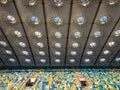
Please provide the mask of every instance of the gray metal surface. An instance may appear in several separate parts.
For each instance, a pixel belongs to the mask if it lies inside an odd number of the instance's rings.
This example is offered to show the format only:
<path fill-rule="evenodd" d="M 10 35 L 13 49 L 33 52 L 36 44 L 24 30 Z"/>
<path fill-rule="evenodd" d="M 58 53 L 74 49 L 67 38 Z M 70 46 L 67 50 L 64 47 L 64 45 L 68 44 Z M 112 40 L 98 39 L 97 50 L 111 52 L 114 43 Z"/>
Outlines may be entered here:
<path fill-rule="evenodd" d="M 116 32 L 118 30 L 120 30 L 120 2 L 119 0 L 115 0 L 115 2 L 109 3 L 108 1 L 110 0 L 90 0 L 86 3 L 79 2 L 82 0 L 63 0 L 63 2 L 55 5 L 54 0 L 33 0 L 33 2 L 28 3 L 29 0 L 1 0 L 0 3 L 0 41 L 4 41 L 6 42 L 8 46 L 4 48 L 1 44 L 0 47 L 0 67 L 3 66 L 120 66 L 120 31 Z M 7 19 L 7 15 L 11 15 L 15 17 L 16 21 L 16 23 L 10 23 Z M 54 22 L 54 17 L 59 17 L 62 19 L 62 23 L 60 25 L 56 25 Z M 82 24 L 78 24 L 77 21 L 76 21 L 78 17 L 83 17 L 86 21 Z M 38 18 L 38 23 L 34 25 L 35 21 L 31 22 L 31 17 L 34 16 Z M 107 16 L 107 21 L 102 23 L 99 21 L 102 16 Z M 55 37 L 55 32 L 57 32 L 61 33 L 62 37 L 58 38 Z M 12 51 L 12 55 L 9 55 L 3 52 L 8 49 Z M 21 37 L 16 36 L 13 32 L 17 31 L 21 32 Z M 76 32 L 80 32 L 80 36 L 79 38 L 75 38 L 74 33 Z M 25 47 L 21 47 L 18 43 L 22 42 L 26 44 L 26 46 Z M 96 46 L 91 48 L 90 43 L 92 42 L 96 42 Z M 56 42 L 57 43 L 61 43 L 61 47 L 59 48 L 55 47 Z M 95 36 L 95 32 L 99 32 L 101 33 L 100 37 Z M 78 47 L 73 47 L 72 44 L 75 43 L 79 43 Z M 25 55 L 21 53 L 26 50 L 29 54 L 30 55 Z M 113 41 L 114 45 L 109 47 L 109 43 Z M 9 61 L 10 58 L 14 58 L 16 62 Z M 38 46 L 37 43 L 42 43 L 43 47 Z M 39 36 L 42 35 L 41 37 L 37 37 L 37 35 L 35 35 L 35 32 L 41 32 L 36 34 Z M 71 53 L 77 53 L 76 55 L 72 55 Z M 115 36 L 115 33 L 119 34 L 117 35 L 119 36 Z M 94 53 L 90 55 L 89 53 Z M 110 53 L 107 52 L 110 51 Z M 54 53 L 56 52 L 57 54 Z"/>

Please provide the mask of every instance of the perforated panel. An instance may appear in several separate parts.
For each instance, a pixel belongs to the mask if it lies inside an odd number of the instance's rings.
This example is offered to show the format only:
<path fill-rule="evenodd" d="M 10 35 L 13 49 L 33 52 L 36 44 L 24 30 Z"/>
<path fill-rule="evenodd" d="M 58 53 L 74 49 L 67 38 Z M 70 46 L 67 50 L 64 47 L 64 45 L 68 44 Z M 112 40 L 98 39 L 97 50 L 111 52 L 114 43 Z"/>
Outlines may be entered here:
<path fill-rule="evenodd" d="M 0 65 L 11 66 L 20 66 L 20 64 L 16 57 L 16 56 L 13 50 L 9 44 L 6 38 L 3 34 L 0 28 L 0 45 L 1 43 L 0 48 L 0 54 L 1 60 L 0 61 Z"/>
<path fill-rule="evenodd" d="M 2 30 L 8 39 L 16 54 L 17 55 L 20 62 L 22 66 L 27 66 L 31 65 L 30 66 L 34 65 L 33 57 L 32 57 L 30 49 L 28 43 L 26 39 L 26 36 L 22 26 L 20 20 L 18 16 L 18 12 L 17 14 L 15 6 L 12 0 L 8 0 L 8 3 L 5 5 L 0 4 L 0 14 L 1 12 L 0 17 L 0 25 L 2 29 Z M 6 21 L 8 20 L 6 19 L 8 15 L 10 15 L 14 16 L 15 20 L 16 18 L 16 23 L 14 24 L 12 24 Z M 26 45 L 26 47 L 24 48 L 22 48 L 16 45 L 18 44 L 16 43 L 20 42 L 20 41 L 25 43 Z M 19 36 L 21 37 L 14 35 L 14 31 L 18 31 L 23 35 Z M 24 54 L 23 56 L 22 51 L 27 51 L 29 54 L 28 55 Z M 24 60 L 26 59 L 30 59 L 31 61 L 29 63 Z"/>
<path fill-rule="evenodd" d="M 24 29 L 25 29 L 25 31 L 29 40 L 33 55 L 34 59 L 35 57 L 35 62 L 37 66 L 48 66 L 49 64 L 49 54 L 48 50 L 47 35 L 45 25 L 45 20 L 42 1 L 41 0 L 37 0 L 35 5 L 33 6 L 29 6 L 25 0 L 17 0 L 15 1 L 18 9 L 18 11 L 22 20 Z M 34 25 L 31 21 L 31 17 L 34 16 L 38 18 L 40 22 L 38 25 Z M 38 38 L 40 37 L 35 36 L 35 32 L 40 32 L 42 35 L 42 37 Z M 37 46 L 37 43 L 43 43 L 44 47 L 41 47 Z M 42 51 L 46 54 L 44 55 L 40 55 L 39 52 Z M 42 59 L 45 59 L 46 61 L 46 63 L 41 62 Z"/>
<path fill-rule="evenodd" d="M 44 0 L 45 6 L 46 19 L 48 34 L 49 39 L 50 51 L 51 65 L 55 65 L 53 66 L 60 65 L 65 65 L 65 56 L 66 46 L 67 36 L 68 28 L 70 13 L 71 0 L 64 0 L 63 5 L 59 7 L 55 6 L 54 3 L 49 0 Z M 56 25 L 54 22 L 54 18 L 57 18 L 55 17 L 59 17 L 63 20 L 62 21 L 61 25 Z M 57 32 L 61 33 L 62 36 L 60 38 L 56 38 L 55 35 L 56 31 Z M 56 48 L 54 45 L 56 44 L 54 43 L 60 43 L 61 45 L 61 47 L 60 48 Z M 58 52 L 62 54 L 61 55 L 57 55 L 54 53 Z M 60 60 L 60 62 L 55 62 L 55 60 Z"/>

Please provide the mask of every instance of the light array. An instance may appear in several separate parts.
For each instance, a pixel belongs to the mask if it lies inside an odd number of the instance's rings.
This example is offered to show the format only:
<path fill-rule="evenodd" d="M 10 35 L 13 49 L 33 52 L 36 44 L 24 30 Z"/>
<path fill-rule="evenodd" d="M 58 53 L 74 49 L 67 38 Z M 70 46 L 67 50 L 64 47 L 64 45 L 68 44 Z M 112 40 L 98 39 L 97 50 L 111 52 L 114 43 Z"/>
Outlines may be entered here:
<path fill-rule="evenodd" d="M 0 53 L 1 51 L 0 55 L 1 61 L 0 60 L 0 65 L 7 64 L 5 65 L 11 66 L 18 66 L 19 64 L 19 63 L 13 50 L 10 46 L 7 39 L 6 40 L 6 36 L 5 38 L 3 32 L 2 33 L 0 28 Z M 3 64 L 1 64 L 2 62 Z M 4 63 L 4 62 L 5 62 L 6 63 Z M 15 65 L 13 65 L 13 64 L 14 64 Z"/>
<path fill-rule="evenodd" d="M 1 0 L 0 3 L 0 38 L 0 65 L 17 66 L 17 65 L 22 66 L 95 66 L 104 66 L 108 65 L 119 66 L 120 64 L 120 46 L 119 48 L 120 42 L 120 10 L 119 12 L 120 4 L 120 0 Z"/>

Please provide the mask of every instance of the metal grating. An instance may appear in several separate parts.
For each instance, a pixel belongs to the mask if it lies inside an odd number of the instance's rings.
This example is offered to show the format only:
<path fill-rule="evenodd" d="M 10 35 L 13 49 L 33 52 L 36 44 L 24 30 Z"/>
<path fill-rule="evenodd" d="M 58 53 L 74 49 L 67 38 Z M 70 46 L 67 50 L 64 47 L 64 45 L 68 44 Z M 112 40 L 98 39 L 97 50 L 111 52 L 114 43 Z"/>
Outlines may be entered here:
<path fill-rule="evenodd" d="M 0 0 L 0 67 L 5 66 L 120 66 L 120 0 Z"/>

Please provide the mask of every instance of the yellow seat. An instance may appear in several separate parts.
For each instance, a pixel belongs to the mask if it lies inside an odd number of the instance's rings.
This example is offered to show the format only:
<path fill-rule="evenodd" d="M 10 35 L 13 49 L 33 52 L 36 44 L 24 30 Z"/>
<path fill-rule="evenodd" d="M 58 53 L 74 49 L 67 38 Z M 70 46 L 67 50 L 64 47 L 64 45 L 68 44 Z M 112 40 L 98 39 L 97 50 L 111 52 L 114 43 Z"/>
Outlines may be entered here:
<path fill-rule="evenodd" d="M 60 86 L 58 89 L 57 87 L 57 90 L 61 90 Z"/>
<path fill-rule="evenodd" d="M 70 89 L 71 90 L 77 90 L 75 86 L 71 86 Z"/>
<path fill-rule="evenodd" d="M 110 86 L 109 85 L 109 89 L 112 90 L 116 90 L 114 87 Z"/>
<path fill-rule="evenodd" d="M 64 85 L 67 83 L 64 81 L 62 81 L 61 84 Z"/>
<path fill-rule="evenodd" d="M 98 88 L 94 89 L 96 90 L 100 90 L 99 86 Z"/>
<path fill-rule="evenodd" d="M 75 78 L 74 82 L 75 86 L 77 84 L 77 80 Z"/>

